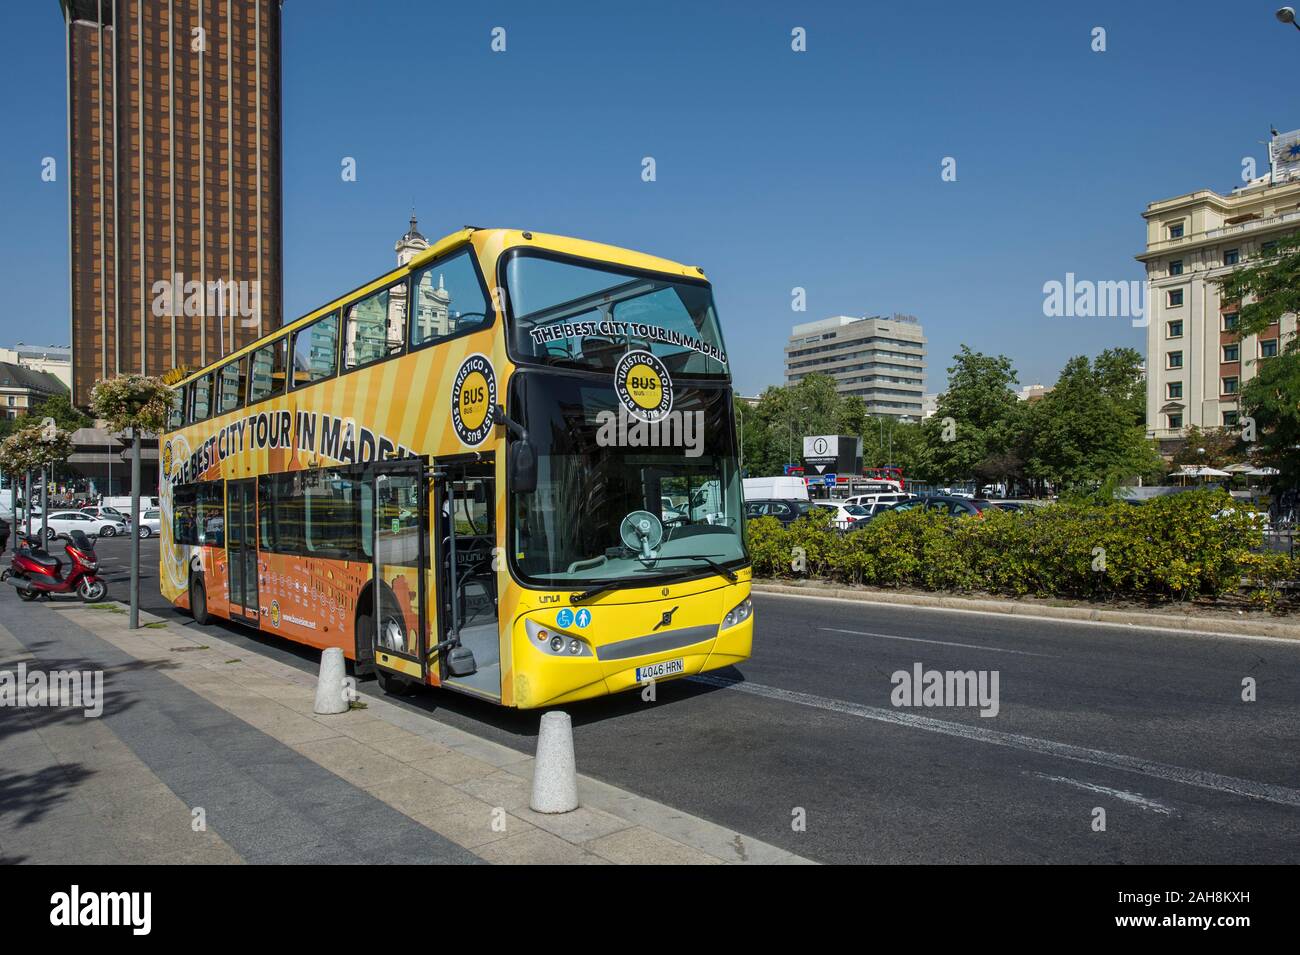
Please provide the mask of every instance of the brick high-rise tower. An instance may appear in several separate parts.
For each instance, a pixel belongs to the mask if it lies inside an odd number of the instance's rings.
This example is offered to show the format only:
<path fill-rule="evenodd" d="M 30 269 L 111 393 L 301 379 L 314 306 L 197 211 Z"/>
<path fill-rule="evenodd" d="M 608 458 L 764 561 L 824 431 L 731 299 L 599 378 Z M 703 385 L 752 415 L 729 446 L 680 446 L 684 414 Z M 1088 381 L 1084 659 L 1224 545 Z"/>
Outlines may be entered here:
<path fill-rule="evenodd" d="M 85 406 L 95 380 L 136 371 L 159 375 L 175 367 L 204 365 L 279 324 L 282 316 L 280 0 L 60 0 L 66 28 L 69 166 L 69 217 L 73 401 Z"/>

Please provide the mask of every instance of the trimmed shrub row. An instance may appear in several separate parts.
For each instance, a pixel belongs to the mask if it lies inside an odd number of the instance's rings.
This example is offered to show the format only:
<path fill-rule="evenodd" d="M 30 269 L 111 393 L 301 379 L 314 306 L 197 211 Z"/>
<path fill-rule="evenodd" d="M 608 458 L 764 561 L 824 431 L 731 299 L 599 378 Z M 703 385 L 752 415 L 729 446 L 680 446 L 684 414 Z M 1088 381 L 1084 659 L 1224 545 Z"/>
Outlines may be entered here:
<path fill-rule="evenodd" d="M 1062 502 L 1012 513 L 990 508 L 980 517 L 953 518 L 920 509 L 882 514 L 860 529 L 841 533 L 812 515 L 787 527 L 768 517 L 748 522 L 749 541 L 756 575 L 775 578 L 808 576 L 855 584 L 964 592 L 1098 599 L 1122 597 L 1165 600 L 1185 600 L 1237 591 L 1243 575 L 1252 578 L 1275 595 L 1278 582 L 1294 577 L 1295 561 L 1283 555 L 1250 553 L 1262 544 L 1262 531 L 1252 523 L 1245 511 L 1222 490 L 1173 494 L 1136 506 L 1118 502 Z"/>

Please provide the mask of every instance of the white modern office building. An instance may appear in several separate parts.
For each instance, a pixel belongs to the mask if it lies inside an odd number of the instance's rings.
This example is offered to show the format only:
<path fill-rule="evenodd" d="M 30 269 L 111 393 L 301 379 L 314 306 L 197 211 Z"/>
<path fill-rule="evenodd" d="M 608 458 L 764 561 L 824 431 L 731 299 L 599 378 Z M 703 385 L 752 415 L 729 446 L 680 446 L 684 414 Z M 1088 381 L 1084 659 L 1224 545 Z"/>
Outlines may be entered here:
<path fill-rule="evenodd" d="M 834 378 L 838 392 L 843 395 L 859 395 L 864 399 L 869 415 L 918 420 L 922 417 L 926 359 L 926 341 L 921 324 L 914 316 L 896 314 L 892 316 L 838 316 L 794 326 L 785 351 L 786 384 L 793 384 L 816 372 Z"/>

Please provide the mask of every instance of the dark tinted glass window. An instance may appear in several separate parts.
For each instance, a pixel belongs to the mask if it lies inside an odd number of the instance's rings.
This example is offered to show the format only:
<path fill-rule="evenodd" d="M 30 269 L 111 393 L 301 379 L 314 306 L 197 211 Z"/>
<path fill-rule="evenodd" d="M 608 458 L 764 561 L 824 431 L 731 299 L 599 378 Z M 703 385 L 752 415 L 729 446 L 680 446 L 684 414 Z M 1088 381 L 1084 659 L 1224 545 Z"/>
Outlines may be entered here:
<path fill-rule="evenodd" d="M 224 547 L 224 481 L 214 481 L 178 486 L 173 490 L 173 536 L 177 544 L 201 545 Z"/>
<path fill-rule="evenodd" d="M 373 531 L 371 494 L 361 466 L 312 470 L 266 476 L 259 479 L 260 547 L 281 553 L 352 560 L 370 560 Z"/>

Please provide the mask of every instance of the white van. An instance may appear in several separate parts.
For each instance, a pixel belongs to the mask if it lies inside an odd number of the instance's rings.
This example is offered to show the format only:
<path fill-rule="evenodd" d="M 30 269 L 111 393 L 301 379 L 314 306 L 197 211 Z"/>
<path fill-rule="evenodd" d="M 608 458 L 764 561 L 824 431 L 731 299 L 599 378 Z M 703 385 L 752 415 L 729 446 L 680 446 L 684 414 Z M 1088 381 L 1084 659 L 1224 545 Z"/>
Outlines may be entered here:
<path fill-rule="evenodd" d="M 130 516 L 132 500 L 129 495 L 126 496 L 104 496 L 101 506 L 108 508 L 113 508 L 125 515 Z M 141 511 L 159 508 L 159 499 L 155 496 L 142 496 L 140 500 Z"/>
<path fill-rule="evenodd" d="M 793 500 L 808 501 L 809 497 L 805 479 L 797 476 L 746 477 L 743 481 L 743 493 L 745 501 L 756 500 Z"/>

